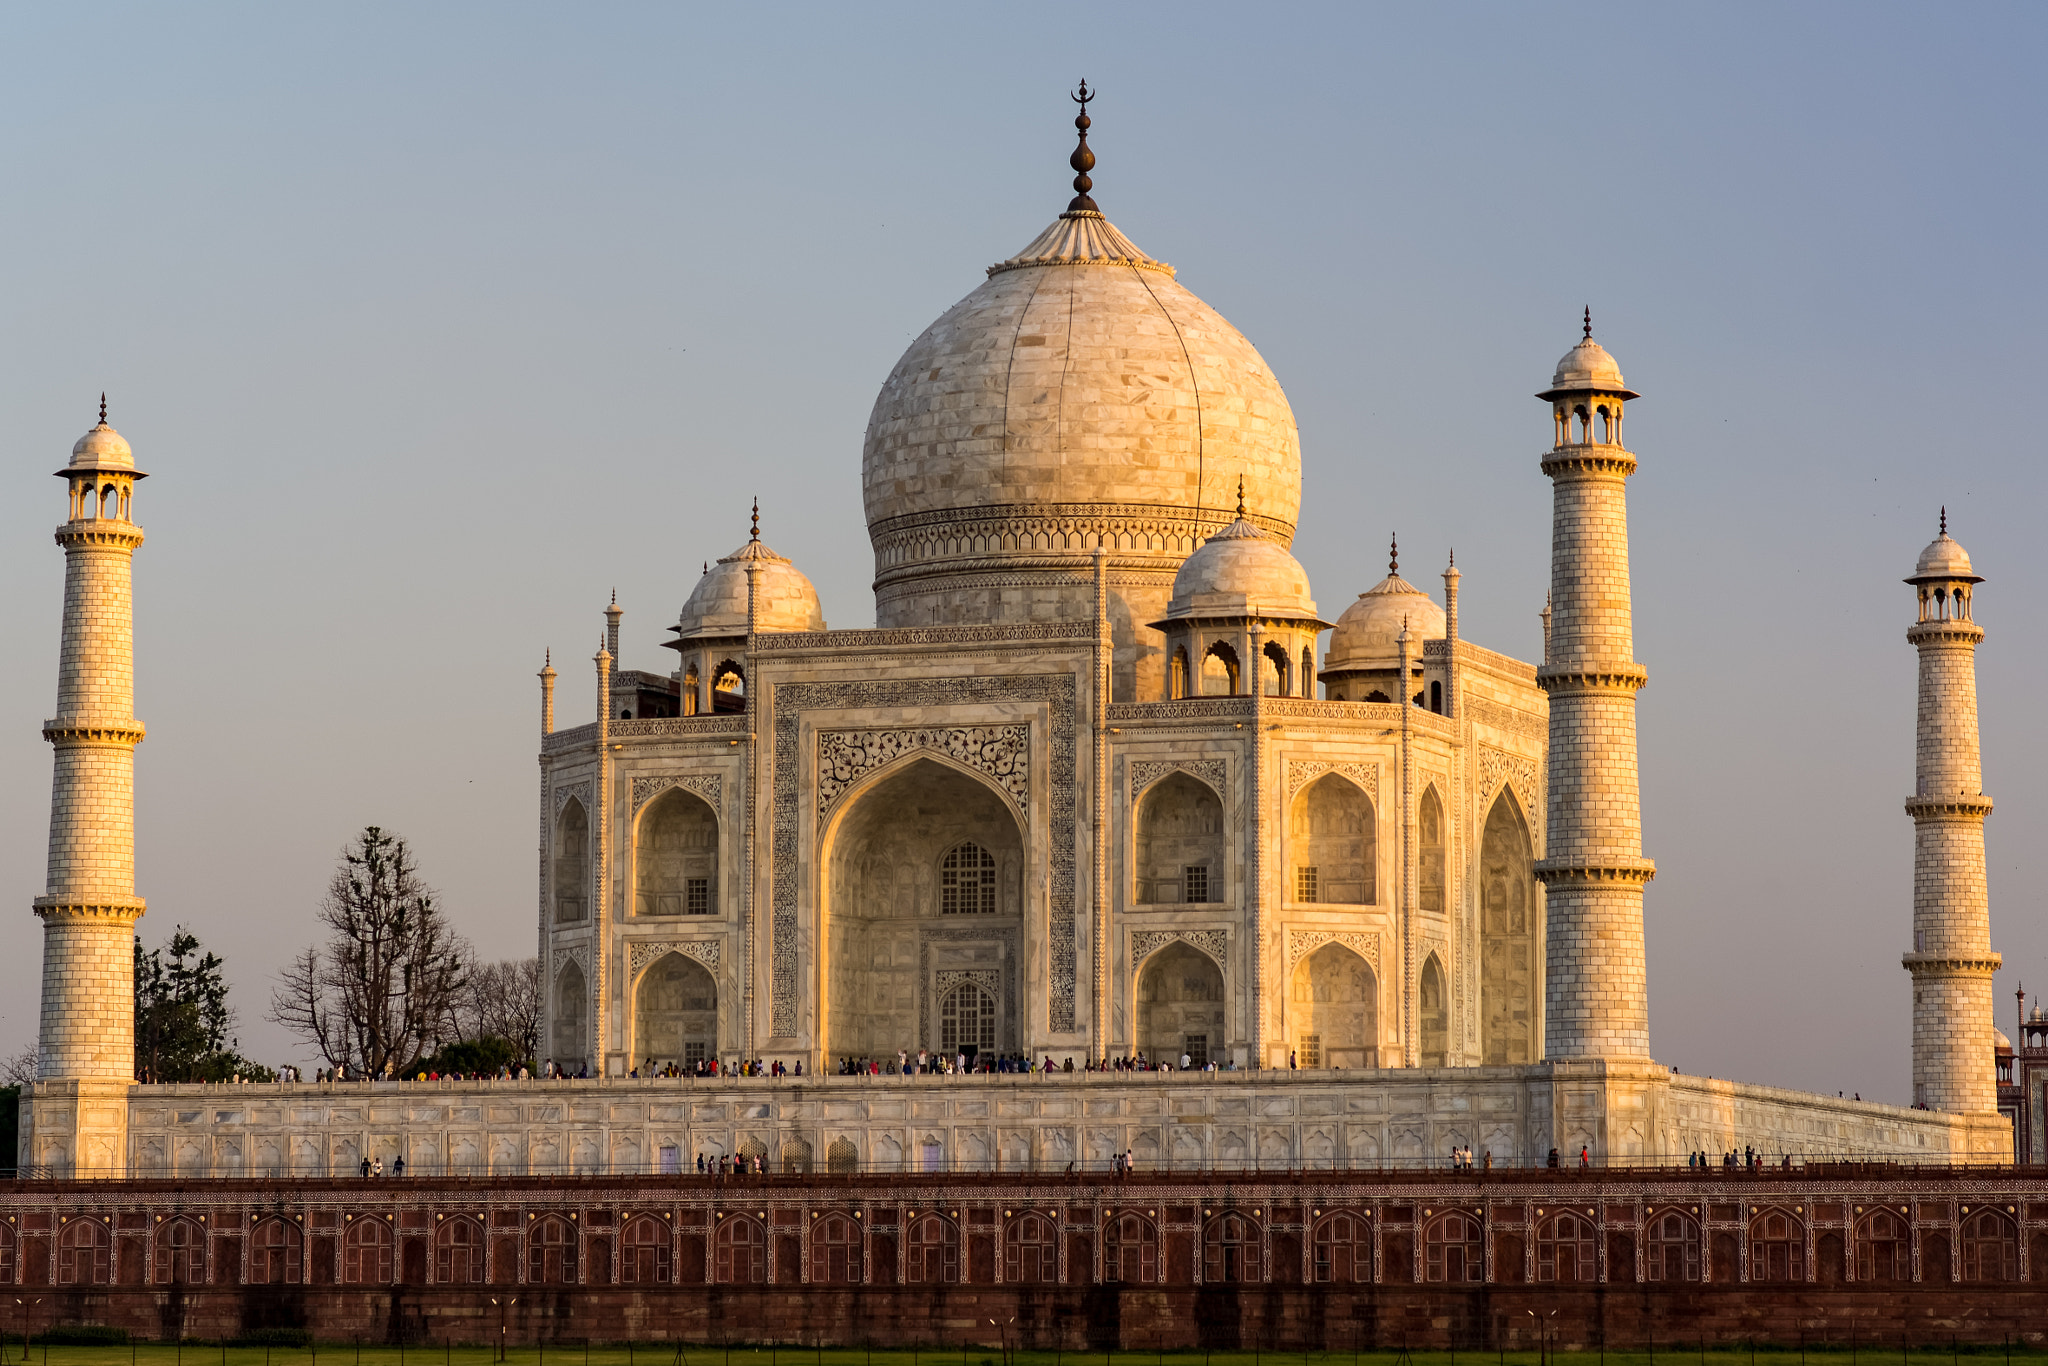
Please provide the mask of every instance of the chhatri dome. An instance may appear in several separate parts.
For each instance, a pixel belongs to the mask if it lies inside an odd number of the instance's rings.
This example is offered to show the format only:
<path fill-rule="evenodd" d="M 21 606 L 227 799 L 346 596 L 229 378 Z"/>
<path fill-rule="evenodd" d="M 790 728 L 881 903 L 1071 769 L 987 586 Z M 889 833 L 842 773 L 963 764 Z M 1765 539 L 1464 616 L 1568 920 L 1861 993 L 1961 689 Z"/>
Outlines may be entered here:
<path fill-rule="evenodd" d="M 1248 617 L 1316 619 L 1308 574 L 1283 544 L 1248 520 L 1241 500 L 1235 521 L 1211 537 L 1184 561 L 1175 578 L 1166 615 L 1167 621 L 1196 617 Z"/>
<path fill-rule="evenodd" d="M 1981 582 L 1981 576 L 1975 575 L 1969 555 L 1962 546 L 1947 533 L 1945 507 L 1941 511 L 1940 535 L 1923 550 L 1916 563 L 1915 575 L 1906 582 L 1912 583 L 1924 580 L 1958 580 L 1972 583 Z"/>
<path fill-rule="evenodd" d="M 1412 636 L 1411 657 L 1421 658 L 1421 641 L 1445 637 L 1447 630 L 1447 614 L 1434 600 L 1399 576 L 1397 542 L 1390 554 L 1389 575 L 1359 597 L 1339 618 L 1332 633 L 1322 671 L 1379 670 L 1397 667 L 1399 656 L 1398 640 L 1405 623 Z"/>
<path fill-rule="evenodd" d="M 1301 501 L 1298 435 L 1286 396 L 1261 355 L 1237 330 L 1107 220 L 1093 201 L 1086 107 L 1076 121 L 1075 197 L 1052 224 L 923 332 L 892 369 L 873 407 L 862 458 L 865 512 L 876 555 L 877 624 L 887 627 L 1088 617 L 1093 609 L 1093 550 L 1106 546 L 1117 636 L 1118 696 L 1128 698 L 1133 673 L 1158 678 L 1157 646 L 1135 640 L 1131 625 L 1160 617 L 1181 559 L 1233 521 L 1234 485 L 1242 474 L 1256 523 L 1287 546 Z"/>
<path fill-rule="evenodd" d="M 697 638 L 744 636 L 748 628 L 748 565 L 757 565 L 756 594 L 756 627 L 761 632 L 802 632 L 827 630 L 820 602 L 813 584 L 788 558 L 781 556 L 759 539 L 759 515 L 756 501 L 749 541 L 708 567 L 684 603 L 674 630 L 678 639 L 670 645 Z"/>
<path fill-rule="evenodd" d="M 132 449 L 129 444 L 106 420 L 106 396 L 102 393 L 99 422 L 75 443 L 69 465 L 59 474 L 87 470 L 125 471 L 143 477 L 136 469 Z"/>

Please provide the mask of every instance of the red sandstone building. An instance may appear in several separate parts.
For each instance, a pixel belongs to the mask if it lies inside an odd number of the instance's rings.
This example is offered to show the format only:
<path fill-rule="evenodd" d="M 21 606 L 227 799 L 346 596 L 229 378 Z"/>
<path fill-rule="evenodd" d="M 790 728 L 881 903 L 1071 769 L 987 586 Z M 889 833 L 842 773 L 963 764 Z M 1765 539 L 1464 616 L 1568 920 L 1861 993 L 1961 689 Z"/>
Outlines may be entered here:
<path fill-rule="evenodd" d="M 2048 1173 L 2015 1169 L 1805 1169 L 1763 1172 L 1223 1173 L 1088 1177 L 599 1178 L 432 1181 L 23 1182 L 0 1188 L 0 1284 L 56 1292 L 37 1298 L 38 1324 L 100 1321 L 152 1338 L 229 1336 L 265 1326 L 304 1326 L 322 1338 L 421 1341 L 598 1341 L 997 1342 L 994 1318 L 1012 1343 L 1048 1346 L 1482 1346 L 1519 1341 L 1539 1300 L 1564 1341 L 1635 1347 L 1658 1336 L 1833 1340 L 1854 1320 L 1866 1343 L 2039 1336 L 2048 1304 Z"/>

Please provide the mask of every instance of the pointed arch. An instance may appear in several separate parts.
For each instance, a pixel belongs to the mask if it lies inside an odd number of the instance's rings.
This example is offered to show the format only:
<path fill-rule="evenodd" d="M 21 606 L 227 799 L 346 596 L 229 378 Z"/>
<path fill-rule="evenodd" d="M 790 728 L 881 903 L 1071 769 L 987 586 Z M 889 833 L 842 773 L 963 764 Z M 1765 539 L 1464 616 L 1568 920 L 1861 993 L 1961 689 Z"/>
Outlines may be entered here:
<path fill-rule="evenodd" d="M 572 795 L 562 805 L 554 820 L 554 844 L 552 864 L 555 917 L 556 923 L 577 923 L 587 918 L 591 875 L 589 819 L 583 801 Z"/>
<path fill-rule="evenodd" d="M 1237 653 L 1227 642 L 1214 641 L 1205 649 L 1201 663 L 1199 692 L 1203 695 L 1237 695 L 1240 691 L 1239 683 L 1241 671 Z"/>
<path fill-rule="evenodd" d="M 1372 798 L 1363 788 L 1341 773 L 1329 772 L 1304 785 L 1291 804 L 1288 831 L 1291 870 L 1291 900 L 1306 904 L 1374 904 L 1376 894 L 1377 822 Z"/>
<path fill-rule="evenodd" d="M 672 1062 L 686 1069 L 718 1054 L 718 988 L 714 976 L 703 964 L 680 953 L 669 952 L 648 965 L 634 985 L 634 1025 L 632 1055 L 635 1061 L 651 1060 L 657 1067 Z"/>
<path fill-rule="evenodd" d="M 1378 1010 L 1378 981 L 1368 960 L 1341 943 L 1329 942 L 1302 958 L 1293 971 L 1289 1006 L 1291 1047 L 1302 1067 L 1363 1068 L 1377 1066 Z"/>
<path fill-rule="evenodd" d="M 1442 1067 L 1448 1065 L 1449 1043 L 1449 1004 L 1448 977 L 1438 954 L 1432 950 L 1425 959 L 1418 980 L 1419 1058 L 1423 1067 Z"/>
<path fill-rule="evenodd" d="M 1426 784 L 1417 805 L 1419 907 L 1424 912 L 1443 916 L 1447 903 L 1446 867 L 1447 863 L 1448 825 L 1445 802 L 1434 780 Z"/>
<path fill-rule="evenodd" d="M 832 1054 L 893 1055 L 897 1048 L 935 1043 L 939 1021 L 934 979 L 921 969 L 918 946 L 950 907 L 956 922 L 964 910 L 974 910 L 975 932 L 996 939 L 1015 935 L 1022 916 L 1027 868 L 1023 815 L 1010 794 L 988 776 L 937 750 L 918 748 L 867 775 L 838 798 L 824 828 L 818 939 L 826 950 L 817 966 L 822 1032 Z M 1009 957 L 999 969 L 997 1048 L 1017 1047 L 1016 961 Z M 970 868 L 944 866 L 950 852 L 978 850 Z M 963 870 L 972 884 L 962 889 Z"/>
<path fill-rule="evenodd" d="M 1482 830 L 1480 865 L 1480 1039 L 1482 1059 L 1488 1065 L 1528 1063 L 1534 1059 L 1537 1041 L 1537 907 L 1530 828 L 1511 787 L 1504 787 L 1492 803 Z"/>
<path fill-rule="evenodd" d="M 1147 1058 L 1154 1059 L 1218 1055 L 1225 1036 L 1227 1003 L 1222 965 L 1185 939 L 1174 939 L 1146 957 L 1136 973 L 1136 1046 Z"/>
<path fill-rule="evenodd" d="M 712 915 L 718 903 L 719 823 L 715 810 L 699 794 L 674 786 L 643 806 L 634 821 L 634 911 L 638 917 Z"/>
<path fill-rule="evenodd" d="M 1176 770 L 1148 788 L 1139 799 L 1136 812 L 1136 900 L 1141 904 L 1203 904 L 1223 899 L 1226 851 L 1223 802 L 1215 789 L 1183 770 Z"/>
<path fill-rule="evenodd" d="M 557 1063 L 572 1070 L 583 1057 L 587 1037 L 589 1004 L 587 980 L 581 966 L 570 958 L 558 969 L 553 987 L 553 1057 Z"/>

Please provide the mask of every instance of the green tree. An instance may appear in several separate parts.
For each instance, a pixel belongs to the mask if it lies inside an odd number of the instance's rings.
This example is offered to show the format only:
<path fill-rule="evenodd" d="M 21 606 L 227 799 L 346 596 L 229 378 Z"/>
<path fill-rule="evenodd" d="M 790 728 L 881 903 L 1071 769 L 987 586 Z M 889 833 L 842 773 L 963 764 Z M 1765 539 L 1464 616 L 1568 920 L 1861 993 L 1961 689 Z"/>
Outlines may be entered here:
<path fill-rule="evenodd" d="M 134 945 L 135 999 L 135 1076 L 146 1082 L 224 1081 L 236 1076 L 249 1080 L 272 1080 L 275 1074 L 240 1055 L 221 957 L 203 949 L 198 938 L 179 924 L 165 946 L 146 951 L 138 935 Z"/>
<path fill-rule="evenodd" d="M 371 825 L 346 847 L 318 914 L 329 935 L 324 946 L 308 947 L 286 968 L 272 997 L 269 1016 L 317 1049 L 328 1064 L 377 1074 L 411 1075 L 422 1057 L 456 1035 L 455 1014 L 472 952 L 442 916 L 433 893 L 420 876 L 406 841 Z"/>

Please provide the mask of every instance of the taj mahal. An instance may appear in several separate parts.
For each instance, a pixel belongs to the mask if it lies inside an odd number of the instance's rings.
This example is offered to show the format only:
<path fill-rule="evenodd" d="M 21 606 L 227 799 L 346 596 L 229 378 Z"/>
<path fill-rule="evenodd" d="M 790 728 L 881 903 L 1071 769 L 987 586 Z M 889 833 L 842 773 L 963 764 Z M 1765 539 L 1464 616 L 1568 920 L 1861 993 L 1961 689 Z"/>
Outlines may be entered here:
<path fill-rule="evenodd" d="M 625 613 L 614 601 L 587 681 L 567 687 L 540 671 L 535 931 L 545 984 L 544 1050 L 585 1081 L 394 1086 L 327 1082 L 239 1088 L 231 1106 L 132 1081 L 133 747 L 131 568 L 136 455 L 102 416 L 65 464 L 67 575 L 47 896 L 39 1079 L 25 1096 L 20 1161 L 55 1171 L 346 1171 L 373 1153 L 428 1171 L 655 1170 L 689 1152 L 766 1153 L 798 1168 L 1032 1169 L 1132 1152 L 1152 1163 L 1360 1164 L 1431 1159 L 1462 1143 L 1517 1162 L 1560 1148 L 1625 1163 L 1754 1142 L 1773 1151 L 2009 1159 L 2013 1126 L 1999 1116 L 1974 667 L 1976 573 L 1945 525 L 1897 592 L 1920 672 L 1913 923 L 1893 926 L 1911 982 L 1913 1109 L 1681 1075 L 1655 1061 L 1649 1032 L 1635 698 L 1649 677 L 1633 648 L 1623 415 L 1638 397 L 1586 318 L 1536 394 L 1529 454 L 1474 453 L 1472 467 L 1552 484 L 1552 557 L 1541 659 L 1520 661 L 1461 636 L 1456 563 L 1315 594 L 1290 549 L 1302 494 L 1302 451 L 1286 393 L 1254 345 L 1109 221 L 1094 199 L 1085 101 L 1067 207 L 916 338 L 881 385 L 862 448 L 864 513 L 875 556 L 875 628 L 831 629 L 801 566 L 754 533 L 706 568 L 663 633 L 672 671 L 620 668 Z M 844 1059 L 917 1053 L 1188 1061 L 1189 1073 L 938 1079 L 837 1075 Z M 803 1078 L 654 1076 L 742 1058 L 803 1065 Z"/>

